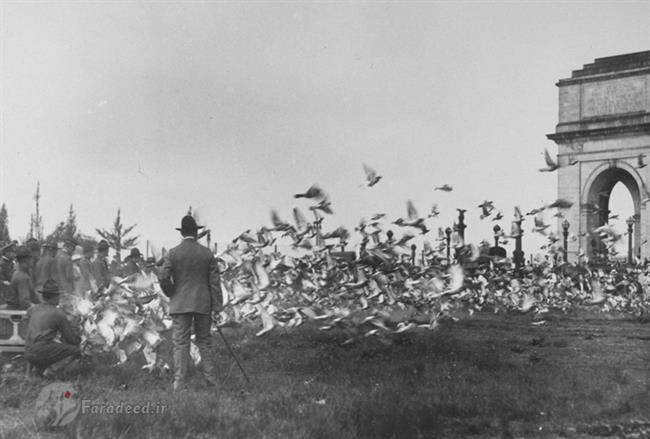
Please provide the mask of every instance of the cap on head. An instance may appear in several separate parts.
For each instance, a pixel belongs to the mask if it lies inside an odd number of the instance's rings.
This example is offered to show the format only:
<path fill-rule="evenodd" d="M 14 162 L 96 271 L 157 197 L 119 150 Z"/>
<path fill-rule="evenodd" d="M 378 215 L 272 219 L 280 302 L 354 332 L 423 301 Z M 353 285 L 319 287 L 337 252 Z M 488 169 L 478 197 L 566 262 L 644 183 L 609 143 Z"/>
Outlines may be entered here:
<path fill-rule="evenodd" d="M 182 218 L 181 223 L 181 227 L 175 229 L 181 232 L 181 234 L 186 235 L 196 234 L 198 229 L 204 228 L 204 226 L 198 226 L 194 218 L 190 215 L 187 215 Z"/>
<path fill-rule="evenodd" d="M 82 246 L 78 245 L 76 246 L 75 247 L 74 252 L 71 258 L 74 261 L 82 259 L 82 258 L 84 255 L 84 251 Z"/>
<path fill-rule="evenodd" d="M 46 295 L 56 295 L 60 294 L 59 287 L 56 281 L 52 279 L 49 279 L 45 281 L 45 282 L 42 286 L 38 291 L 40 293 Z"/>
<path fill-rule="evenodd" d="M 132 248 L 129 255 L 130 258 L 139 258 L 142 256 L 138 248 Z"/>
<path fill-rule="evenodd" d="M 105 251 L 109 249 L 109 246 L 107 241 L 106 240 L 102 240 L 98 243 L 97 248 L 97 250 L 100 251 Z"/>

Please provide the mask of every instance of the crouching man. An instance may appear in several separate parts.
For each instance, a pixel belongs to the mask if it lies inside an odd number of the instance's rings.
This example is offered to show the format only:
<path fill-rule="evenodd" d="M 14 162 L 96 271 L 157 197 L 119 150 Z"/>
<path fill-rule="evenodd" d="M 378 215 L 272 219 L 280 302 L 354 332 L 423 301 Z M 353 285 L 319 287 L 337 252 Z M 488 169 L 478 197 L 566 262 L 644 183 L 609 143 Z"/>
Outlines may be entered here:
<path fill-rule="evenodd" d="M 26 348 L 24 357 L 35 369 L 36 373 L 50 379 L 60 378 L 66 367 L 74 360 L 80 357 L 80 337 L 73 329 L 63 311 L 58 308 L 60 290 L 55 280 L 48 279 L 38 292 L 42 295 L 42 302 L 30 308 L 27 313 L 28 323 L 26 338 Z M 56 336 L 60 336 L 61 342 L 55 341 Z"/>

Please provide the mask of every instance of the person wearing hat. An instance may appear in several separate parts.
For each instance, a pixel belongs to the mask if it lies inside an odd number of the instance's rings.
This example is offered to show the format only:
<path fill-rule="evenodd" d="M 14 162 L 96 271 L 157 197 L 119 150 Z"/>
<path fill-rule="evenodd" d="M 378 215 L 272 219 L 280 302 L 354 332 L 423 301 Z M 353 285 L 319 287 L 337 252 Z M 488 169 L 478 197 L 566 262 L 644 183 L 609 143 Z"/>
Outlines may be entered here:
<path fill-rule="evenodd" d="M 73 264 L 74 276 L 74 294 L 78 297 L 84 297 L 91 289 L 91 273 L 90 262 L 86 256 L 86 252 L 82 246 L 77 245 L 71 258 Z"/>
<path fill-rule="evenodd" d="M 132 248 L 129 255 L 125 261 L 125 266 L 123 270 L 123 277 L 127 277 L 141 272 L 142 256 L 138 248 Z"/>
<path fill-rule="evenodd" d="M 163 293 L 170 298 L 169 311 L 173 319 L 172 328 L 173 354 L 175 374 L 173 387 L 175 391 L 185 390 L 187 386 L 187 377 L 190 361 L 190 333 L 195 332 L 195 342 L 199 349 L 202 358 L 204 379 L 211 385 L 217 385 L 215 358 L 212 343 L 211 329 L 213 312 L 219 312 L 223 305 L 219 271 L 216 259 L 210 250 L 197 242 L 197 234 L 199 227 L 192 216 L 188 215 L 181 219 L 181 228 L 177 228 L 183 237 L 182 242 L 167 253 L 159 278 Z"/>
<path fill-rule="evenodd" d="M 56 273 L 55 258 L 57 250 L 56 244 L 52 241 L 48 241 L 43 244 L 43 253 L 36 264 L 35 269 L 35 280 L 34 284 L 36 291 L 42 287 L 46 280 L 56 278 Z"/>
<path fill-rule="evenodd" d="M 55 279 L 62 293 L 67 294 L 72 294 L 74 290 L 74 271 L 71 256 L 77 243 L 71 240 L 66 240 L 64 243 L 62 248 L 55 258 L 55 263 L 56 275 Z"/>
<path fill-rule="evenodd" d="M 157 263 L 155 257 L 148 257 L 145 261 L 143 269 L 143 271 L 146 276 L 157 275 L 157 268 L 156 270 Z"/>
<path fill-rule="evenodd" d="M 92 262 L 91 267 L 92 276 L 96 282 L 98 289 L 109 288 L 111 276 L 107 259 L 108 258 L 109 246 L 107 241 L 101 240 L 97 246 L 97 254 Z"/>
<path fill-rule="evenodd" d="M 49 278 L 39 291 L 42 297 L 42 302 L 30 308 L 27 312 L 28 319 L 24 357 L 35 369 L 37 373 L 51 379 L 57 378 L 74 359 L 80 356 L 80 337 L 73 328 L 62 310 L 58 308 L 60 290 L 55 280 Z M 61 342 L 55 341 L 56 337 L 60 337 Z"/>
<path fill-rule="evenodd" d="M 41 246 L 39 242 L 36 238 L 32 237 L 25 242 L 25 245 L 29 250 L 31 254 L 30 264 L 30 268 L 29 272 L 32 279 L 32 284 L 35 285 L 36 281 L 36 265 L 41 256 Z"/>
<path fill-rule="evenodd" d="M 11 280 L 13 275 L 14 269 L 15 250 L 16 244 L 15 242 L 10 242 L 2 247 L 0 250 L 0 303 L 6 303 L 7 299 L 11 294 L 10 290 Z"/>
<path fill-rule="evenodd" d="M 27 247 L 21 246 L 16 249 L 17 268 L 14 272 L 11 279 L 8 297 L 6 299 L 8 309 L 27 309 L 34 303 L 38 303 L 29 271 L 31 256 L 30 250 Z"/>

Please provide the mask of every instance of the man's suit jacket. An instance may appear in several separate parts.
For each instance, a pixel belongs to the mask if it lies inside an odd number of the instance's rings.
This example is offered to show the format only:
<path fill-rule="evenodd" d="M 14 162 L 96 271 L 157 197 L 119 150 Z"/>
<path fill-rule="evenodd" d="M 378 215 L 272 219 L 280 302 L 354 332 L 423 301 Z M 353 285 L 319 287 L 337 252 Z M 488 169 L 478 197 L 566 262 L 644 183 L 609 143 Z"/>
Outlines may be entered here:
<path fill-rule="evenodd" d="M 74 290 L 74 272 L 71 257 L 64 249 L 55 257 L 56 280 L 61 292 L 71 294 Z"/>
<path fill-rule="evenodd" d="M 179 245 L 170 250 L 166 256 L 159 279 L 161 287 L 166 295 L 170 297 L 170 314 L 190 313 L 209 314 L 213 311 L 218 311 L 222 305 L 222 295 L 218 265 L 216 260 L 208 248 L 201 245 L 193 238 L 185 238 Z"/>
<path fill-rule="evenodd" d="M 97 288 L 108 288 L 110 284 L 111 276 L 106 258 L 98 255 L 94 259 L 91 264 L 91 273 L 97 283 Z"/>
<path fill-rule="evenodd" d="M 39 260 L 36 265 L 36 276 L 35 287 L 38 291 L 48 279 L 52 279 L 56 280 L 57 275 L 56 268 L 55 258 L 49 255 L 43 255 Z"/>

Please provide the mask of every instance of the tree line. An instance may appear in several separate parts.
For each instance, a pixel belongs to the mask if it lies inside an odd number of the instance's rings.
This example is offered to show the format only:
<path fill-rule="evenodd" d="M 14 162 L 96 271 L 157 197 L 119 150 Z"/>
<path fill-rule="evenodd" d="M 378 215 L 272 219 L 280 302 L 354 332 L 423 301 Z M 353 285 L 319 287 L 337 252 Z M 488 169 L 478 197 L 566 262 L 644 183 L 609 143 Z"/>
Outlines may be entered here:
<path fill-rule="evenodd" d="M 36 239 L 39 243 L 50 242 L 60 242 L 72 240 L 85 249 L 97 247 L 98 239 L 81 231 L 77 225 L 77 215 L 71 202 L 66 219 L 57 223 L 53 231 L 46 235 L 44 231 L 43 219 L 40 213 L 40 182 L 39 182 L 34 196 L 35 208 L 30 217 L 30 226 L 28 234 L 17 241 L 25 242 L 31 239 Z M 110 229 L 102 229 L 96 228 L 95 231 L 100 239 L 106 240 L 110 248 L 120 255 L 122 251 L 138 245 L 139 235 L 133 235 L 133 231 L 137 224 L 126 226 L 122 223 L 120 207 L 118 208 L 116 216 Z M 12 239 L 9 229 L 8 212 L 4 201 L 0 207 L 0 247 L 17 239 Z"/>

